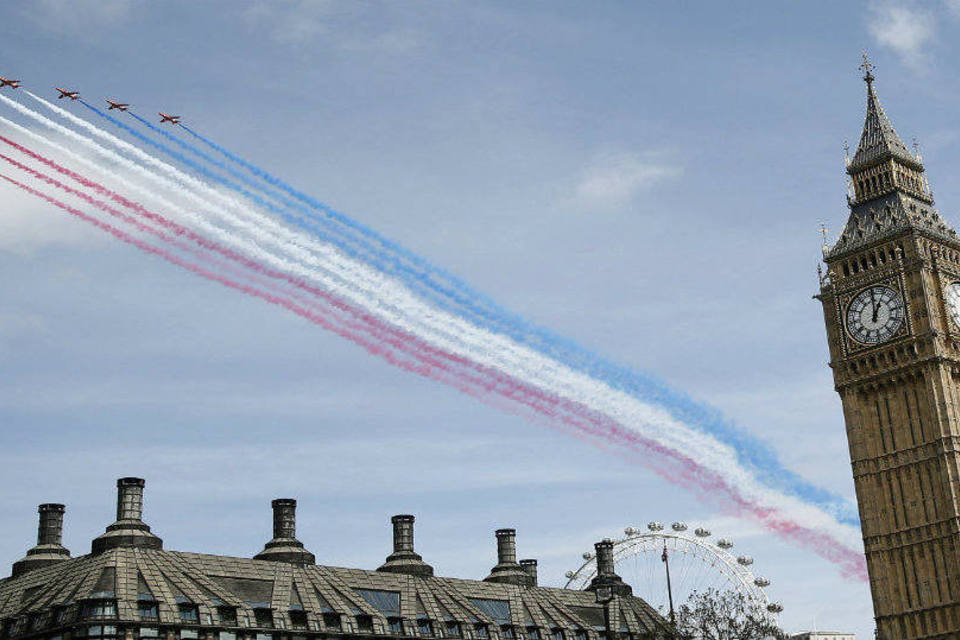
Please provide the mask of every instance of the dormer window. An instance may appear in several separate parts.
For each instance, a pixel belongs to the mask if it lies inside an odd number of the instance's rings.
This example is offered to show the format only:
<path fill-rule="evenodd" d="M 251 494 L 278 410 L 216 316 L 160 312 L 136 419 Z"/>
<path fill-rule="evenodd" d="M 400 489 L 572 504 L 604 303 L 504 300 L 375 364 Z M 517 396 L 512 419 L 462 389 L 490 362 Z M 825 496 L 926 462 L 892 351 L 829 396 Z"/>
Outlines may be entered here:
<path fill-rule="evenodd" d="M 158 620 L 158 603 L 153 600 L 138 600 L 138 615 L 141 620 Z"/>
<path fill-rule="evenodd" d="M 362 633 L 373 633 L 374 630 L 372 616 L 365 614 L 360 614 L 355 617 L 358 631 Z"/>
<path fill-rule="evenodd" d="M 404 635 L 404 629 L 403 620 L 398 617 L 391 617 L 387 619 L 389 633 L 393 635 Z"/>
<path fill-rule="evenodd" d="M 342 627 L 341 618 L 340 614 L 333 612 L 325 612 L 322 614 L 323 624 L 327 630 L 336 631 L 340 631 Z"/>
<path fill-rule="evenodd" d="M 219 606 L 217 609 L 217 616 L 218 614 L 220 624 L 226 626 L 237 626 L 237 613 L 235 607 L 227 606 Z"/>
<path fill-rule="evenodd" d="M 189 624 L 198 624 L 199 622 L 198 610 L 195 604 L 179 604 L 178 607 L 180 621 Z"/>
<path fill-rule="evenodd" d="M 307 629 L 307 617 L 306 612 L 301 609 L 297 610 L 291 609 L 289 612 L 291 628 L 294 629 Z"/>
<path fill-rule="evenodd" d="M 272 609 L 266 608 L 256 608 L 254 610 L 256 626 L 262 628 L 271 628 L 274 626 Z"/>
<path fill-rule="evenodd" d="M 117 614 L 117 607 L 115 599 L 96 599 L 83 602 L 81 610 L 81 616 L 86 619 L 115 619 Z"/>

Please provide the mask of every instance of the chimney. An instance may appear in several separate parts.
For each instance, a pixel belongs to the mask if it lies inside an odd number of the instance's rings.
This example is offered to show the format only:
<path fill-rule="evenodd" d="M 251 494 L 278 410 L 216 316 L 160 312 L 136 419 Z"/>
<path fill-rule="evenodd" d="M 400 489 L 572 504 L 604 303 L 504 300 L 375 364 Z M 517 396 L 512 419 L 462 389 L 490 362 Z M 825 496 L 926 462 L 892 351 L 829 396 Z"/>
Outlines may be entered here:
<path fill-rule="evenodd" d="M 613 542 L 609 539 L 605 539 L 595 544 L 597 573 L 585 590 L 594 591 L 599 587 L 610 587 L 614 595 L 627 596 L 632 595 L 632 588 L 621 579 L 616 573 L 613 552 Z"/>
<path fill-rule="evenodd" d="M 497 539 L 497 546 L 498 562 L 484 581 L 504 583 L 526 586 L 529 584 L 529 574 L 516 562 L 516 531 L 512 529 L 498 529 L 495 534 Z"/>
<path fill-rule="evenodd" d="M 605 539 L 600 542 L 595 544 L 597 575 L 602 576 L 610 576 L 615 575 L 615 568 L 613 556 L 613 545 L 610 539 Z"/>
<path fill-rule="evenodd" d="M 128 547 L 148 549 L 162 549 L 162 540 L 151 532 L 150 527 L 142 521 L 143 499 L 145 480 L 141 478 L 125 477 L 117 480 L 117 520 L 107 527 L 105 533 L 93 540 L 92 553 L 96 555 L 117 547 Z"/>
<path fill-rule="evenodd" d="M 292 499 L 276 499 L 271 502 L 273 513 L 273 539 L 296 539 L 296 500 Z"/>
<path fill-rule="evenodd" d="M 534 587 L 538 586 L 538 561 L 535 559 L 524 559 L 518 562 L 527 574 L 530 582 L 529 586 Z"/>
<path fill-rule="evenodd" d="M 497 544 L 498 564 L 516 564 L 516 531 L 513 529 L 500 529 L 495 532 L 497 540 Z"/>
<path fill-rule="evenodd" d="M 138 478 L 127 477 L 117 480 L 118 493 L 117 498 L 117 521 L 141 521 L 143 508 L 143 495 L 145 483 L 144 479 Z"/>
<path fill-rule="evenodd" d="M 65 507 L 63 504 L 47 503 L 38 506 L 39 519 L 38 530 L 38 546 L 52 546 L 61 547 Z"/>
<path fill-rule="evenodd" d="M 39 517 L 37 545 L 29 550 L 24 558 L 14 563 L 12 570 L 12 576 L 17 577 L 29 571 L 65 560 L 70 557 L 69 551 L 62 546 L 62 531 L 65 508 L 63 504 L 48 503 L 39 505 L 38 509 Z"/>
<path fill-rule="evenodd" d="M 377 571 L 405 574 L 423 577 L 433 577 L 433 568 L 422 560 L 421 556 L 414 551 L 414 525 L 415 517 L 411 515 L 396 515 L 391 518 L 393 529 L 393 553 L 388 556 L 384 564 L 378 567 Z"/>
<path fill-rule="evenodd" d="M 273 538 L 265 544 L 264 550 L 257 554 L 253 559 L 288 563 L 300 566 L 312 565 L 316 562 L 314 554 L 305 549 L 304 545 L 296 537 L 296 500 L 288 498 L 273 499 L 271 504 L 273 512 Z"/>

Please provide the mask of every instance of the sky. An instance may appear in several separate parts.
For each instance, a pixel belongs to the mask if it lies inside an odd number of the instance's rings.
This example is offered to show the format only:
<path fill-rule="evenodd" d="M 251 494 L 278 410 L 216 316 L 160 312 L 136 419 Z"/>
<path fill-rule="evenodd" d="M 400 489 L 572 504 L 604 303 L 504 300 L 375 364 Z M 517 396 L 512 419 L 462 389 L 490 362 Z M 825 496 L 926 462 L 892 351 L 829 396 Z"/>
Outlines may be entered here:
<path fill-rule="evenodd" d="M 843 144 L 856 146 L 866 97 L 858 66 L 864 48 L 873 58 L 879 96 L 903 139 L 918 138 L 940 210 L 955 226 L 960 184 L 947 178 L 960 169 L 959 3 L 951 2 L 674 3 L 502 2 L 165 2 L 41 0 L 0 4 L 0 72 L 47 94 L 57 85 L 183 116 L 194 128 L 454 273 L 516 312 L 710 404 L 771 446 L 789 467 L 827 489 L 854 497 L 840 405 L 832 386 L 816 277 L 822 222 L 835 238 L 846 217 Z M 115 478 L 130 475 L 147 478 L 145 519 L 172 549 L 250 556 L 270 537 L 270 499 L 298 498 L 298 535 L 323 564 L 375 568 L 389 552 L 391 514 L 417 514 L 417 549 L 442 575 L 482 578 L 495 563 L 495 528 L 516 527 L 520 555 L 539 558 L 541 583 L 560 585 L 594 541 L 655 520 L 706 526 L 754 558 L 788 629 L 835 629 L 872 637 L 872 614 L 867 585 L 844 579 L 826 560 L 790 545 L 602 449 L 397 370 L 291 314 L 205 281 L 121 245 L 8 187 L 0 187 L 0 560 L 13 563 L 35 542 L 37 503 L 67 503 L 65 544 L 78 556 L 113 518 Z"/>

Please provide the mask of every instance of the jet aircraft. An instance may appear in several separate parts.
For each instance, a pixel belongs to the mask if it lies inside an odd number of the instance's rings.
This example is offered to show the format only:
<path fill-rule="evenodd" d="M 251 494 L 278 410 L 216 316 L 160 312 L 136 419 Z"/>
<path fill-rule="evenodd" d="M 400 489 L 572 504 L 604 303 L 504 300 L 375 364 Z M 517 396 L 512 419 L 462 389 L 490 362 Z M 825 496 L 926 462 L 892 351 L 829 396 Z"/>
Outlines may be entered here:
<path fill-rule="evenodd" d="M 60 94 L 57 99 L 69 98 L 71 100 L 76 100 L 80 97 L 78 92 L 57 87 L 55 88 Z"/>
<path fill-rule="evenodd" d="M 169 115 L 162 112 L 158 112 L 161 117 L 160 124 L 169 123 L 175 125 L 179 124 L 181 116 L 175 115 Z"/>
<path fill-rule="evenodd" d="M 106 98 L 106 102 L 110 105 L 107 111 L 117 109 L 121 111 L 126 111 L 130 105 L 127 103 L 122 103 L 107 99 Z"/>
<path fill-rule="evenodd" d="M 9 79 L 2 76 L 0 76 L 0 88 L 9 86 L 14 89 L 20 88 L 20 80 Z"/>

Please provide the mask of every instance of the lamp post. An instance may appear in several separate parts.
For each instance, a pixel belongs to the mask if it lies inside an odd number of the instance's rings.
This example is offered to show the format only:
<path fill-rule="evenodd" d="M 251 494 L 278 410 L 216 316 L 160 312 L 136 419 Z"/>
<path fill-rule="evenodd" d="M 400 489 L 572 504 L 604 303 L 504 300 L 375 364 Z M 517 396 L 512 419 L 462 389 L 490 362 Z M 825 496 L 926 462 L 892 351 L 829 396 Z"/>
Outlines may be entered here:
<path fill-rule="evenodd" d="M 664 543 L 663 551 L 661 557 L 662 561 L 665 565 L 667 588 L 668 594 L 669 608 L 670 622 L 674 629 L 676 628 L 676 619 L 672 594 L 671 579 L 669 567 L 669 558 L 666 543 Z"/>

